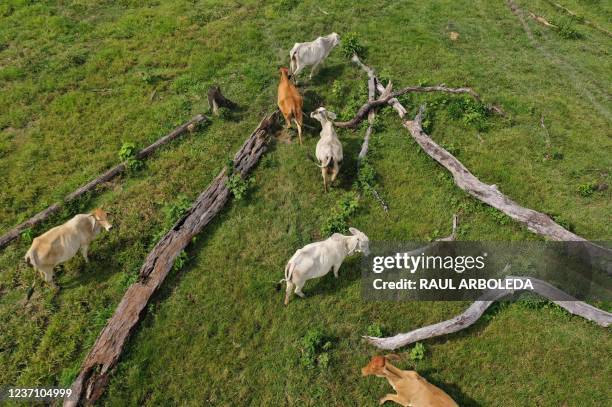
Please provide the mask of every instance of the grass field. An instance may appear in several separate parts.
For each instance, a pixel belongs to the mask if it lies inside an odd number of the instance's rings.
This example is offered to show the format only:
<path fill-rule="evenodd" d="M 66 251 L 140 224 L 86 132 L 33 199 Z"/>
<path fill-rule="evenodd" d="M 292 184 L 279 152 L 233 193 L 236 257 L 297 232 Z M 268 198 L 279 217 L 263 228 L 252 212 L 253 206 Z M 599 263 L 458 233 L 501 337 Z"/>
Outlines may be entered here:
<path fill-rule="evenodd" d="M 353 31 L 366 50 L 365 61 L 396 86 L 435 84 L 472 87 L 488 102 L 502 106 L 508 117 L 467 117 L 453 110 L 458 97 L 435 95 L 402 97 L 412 116 L 421 102 L 428 102 L 428 132 L 477 175 L 525 206 L 554 215 L 555 219 L 589 240 L 612 239 L 612 193 L 594 188 L 611 182 L 611 38 L 579 21 L 571 22 L 545 1 L 517 1 L 521 6 L 580 33 L 572 39 L 528 20 L 536 47 L 504 1 L 475 0 L 334 2 L 301 1 L 7 1 L 0 2 L 0 230 L 7 230 L 118 162 L 118 151 L 125 140 L 142 147 L 207 108 L 206 89 L 215 83 L 242 108 L 230 118 L 217 120 L 161 150 L 137 170 L 72 206 L 30 234 L 34 236 L 76 214 L 101 206 L 113 212 L 114 231 L 101 235 L 91 247 L 88 266 L 77 255 L 55 276 L 62 289 L 57 295 L 41 284 L 22 260 L 29 245 L 28 236 L 0 252 L 0 385 L 69 385 L 78 373 L 79 366 L 155 242 L 185 206 L 204 189 L 265 115 L 276 108 L 277 67 L 288 64 L 288 51 L 293 44 L 335 31 L 342 37 Z M 372 405 L 391 388 L 382 378 L 361 378 L 359 370 L 377 351 L 360 338 L 370 330 L 393 334 L 452 317 L 466 307 L 466 303 L 444 302 L 391 303 L 362 301 L 357 257 L 346 261 L 337 280 L 331 275 L 305 285 L 306 300 L 295 299 L 286 309 L 274 285 L 282 276 L 285 263 L 296 249 L 318 238 L 330 211 L 354 188 L 355 164 L 364 131 L 339 130 L 346 158 L 338 185 L 324 195 L 319 171 L 306 156 L 314 152 L 319 130 L 307 130 L 304 148 L 278 140 L 256 168 L 248 198 L 234 202 L 189 246 L 185 267 L 171 274 L 130 342 L 101 405 Z M 464 406 L 603 406 L 612 400 L 611 331 L 569 315 L 546 302 L 521 302 L 497 306 L 473 327 L 461 333 L 425 342 L 425 358 L 412 362 L 405 352 L 400 367 L 413 367 Z M 538 239 L 524 228 L 459 191 L 447 174 L 417 147 L 390 108 L 380 112 L 368 157 L 377 174 L 376 187 L 392 208 L 386 215 L 370 196 L 363 196 L 350 222 L 374 240 L 425 240 L 449 234 L 452 215 L 459 212 L 461 240 L 515 240 Z M 306 114 L 321 104 L 348 119 L 367 98 L 366 75 L 347 60 L 338 46 L 312 81 L 302 80 Z M 562 4 L 610 30 L 612 3 L 598 0 L 562 0 Z M 304 336 L 318 329 L 332 346 L 314 366 L 304 367 Z M 451 30 L 460 34 L 456 42 L 448 38 Z M 539 125 L 543 115 L 548 134 Z M 34 281 L 34 294 L 25 301 Z"/>

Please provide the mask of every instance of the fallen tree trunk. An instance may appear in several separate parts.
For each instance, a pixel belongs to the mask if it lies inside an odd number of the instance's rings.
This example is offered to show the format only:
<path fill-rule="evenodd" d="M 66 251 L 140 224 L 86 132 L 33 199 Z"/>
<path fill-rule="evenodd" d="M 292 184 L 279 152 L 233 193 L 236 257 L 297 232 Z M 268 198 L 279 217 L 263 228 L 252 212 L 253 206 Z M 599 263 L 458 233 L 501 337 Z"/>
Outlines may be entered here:
<path fill-rule="evenodd" d="M 365 103 L 351 120 L 344 122 L 334 122 L 334 126 L 341 128 L 354 128 L 368 115 L 369 111 L 377 107 L 385 105 L 394 99 L 396 102 L 398 97 L 407 93 L 419 93 L 442 92 L 454 94 L 467 94 L 471 96 L 480 103 L 481 101 L 480 96 L 471 89 L 466 87 L 460 88 L 449 88 L 442 85 L 438 85 L 436 86 L 428 86 L 424 87 L 420 86 L 415 86 L 407 87 L 395 92 L 389 92 L 389 87 L 387 88 L 387 94 L 382 93 L 379 98 Z M 500 108 L 492 106 L 488 106 L 489 109 L 501 115 L 505 114 Z"/>
<path fill-rule="evenodd" d="M 515 290 L 497 290 L 486 293 L 478 300 L 473 303 L 467 310 L 451 319 L 391 337 L 379 337 L 363 336 L 367 341 L 380 349 L 391 350 L 427 339 L 449 334 L 462 330 L 474 324 L 493 303 L 509 295 L 514 294 Z M 577 315 L 594 322 L 600 326 L 607 327 L 612 323 L 612 314 L 575 299 L 557 288 L 541 280 L 533 278 L 509 276 L 505 279 L 512 279 L 531 280 L 535 292 L 563 308 L 571 314 Z"/>
<path fill-rule="evenodd" d="M 40 224 L 59 211 L 63 205 L 77 199 L 87 193 L 94 190 L 97 186 L 109 181 L 125 171 L 126 167 L 124 162 L 110 169 L 95 179 L 86 184 L 64 197 L 63 202 L 55 203 L 12 229 L 0 237 L 0 249 L 5 247 L 20 236 L 22 232 Z M 149 156 L 161 146 L 175 139 L 207 118 L 199 114 L 189 121 L 178 127 L 168 134 L 147 147 L 139 151 L 135 157 L 140 160 L 147 158 Z"/>
<path fill-rule="evenodd" d="M 582 17 L 578 15 L 574 12 L 560 4 L 550 0 L 545 0 L 554 7 L 575 18 L 579 21 L 581 21 L 590 26 L 606 34 L 607 35 L 612 37 L 612 33 L 606 29 L 589 20 L 587 20 Z"/>
<path fill-rule="evenodd" d="M 228 177 L 224 168 L 197 199 L 188 211 L 156 245 L 147 257 L 140 271 L 140 280 L 130 286 L 82 364 L 80 374 L 72 385 L 72 390 L 77 399 L 65 401 L 64 406 L 74 406 L 79 403 L 88 404 L 95 402 L 103 393 L 108 382 L 111 369 L 115 366 L 128 339 L 142 317 L 149 300 L 161 285 L 173 266 L 175 259 L 196 235 L 218 214 L 229 199 L 231 193 L 226 185 Z M 277 113 L 275 112 L 264 118 L 234 157 L 233 171 L 244 177 L 250 172 L 266 149 L 270 138 L 270 133 L 276 121 Z"/>

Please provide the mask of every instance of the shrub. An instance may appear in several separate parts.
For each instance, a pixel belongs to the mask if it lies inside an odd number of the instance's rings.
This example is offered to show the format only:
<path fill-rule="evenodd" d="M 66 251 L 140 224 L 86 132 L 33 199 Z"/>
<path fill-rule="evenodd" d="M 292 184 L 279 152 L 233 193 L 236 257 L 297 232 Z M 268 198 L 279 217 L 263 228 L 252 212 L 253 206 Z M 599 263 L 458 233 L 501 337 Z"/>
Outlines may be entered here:
<path fill-rule="evenodd" d="M 32 229 L 25 229 L 21 234 L 21 238 L 24 242 L 28 244 L 32 243 L 33 239 L 33 233 Z"/>
<path fill-rule="evenodd" d="M 162 212 L 164 213 L 165 217 L 165 225 L 168 227 L 175 223 L 178 219 L 182 217 L 191 206 L 191 201 L 184 195 L 182 194 L 178 196 L 176 203 L 168 204 L 162 208 Z"/>
<path fill-rule="evenodd" d="M 226 185 L 230 191 L 234 196 L 235 199 L 239 201 L 243 199 L 247 196 L 249 188 L 252 182 L 250 178 L 245 180 L 241 176 L 237 173 L 232 175 L 227 179 Z"/>
<path fill-rule="evenodd" d="M 583 197 L 589 197 L 593 195 L 593 194 L 597 189 L 598 183 L 593 181 L 594 182 L 583 183 L 585 184 L 580 184 L 577 188 L 577 192 Z"/>
<path fill-rule="evenodd" d="M 135 143 L 131 142 L 123 142 L 123 143 L 119 151 L 119 156 L 120 160 L 126 164 L 127 168 L 131 171 L 135 171 L 141 169 L 144 163 L 136 158 L 137 149 Z"/>
<path fill-rule="evenodd" d="M 574 40 L 575 39 L 580 39 L 584 37 L 580 32 L 575 29 L 575 22 L 578 20 L 572 16 L 568 18 L 563 18 L 560 20 L 555 22 L 555 24 L 558 27 L 557 32 L 561 38 Z"/>
<path fill-rule="evenodd" d="M 300 359 L 300 363 L 303 367 L 311 369 L 317 366 L 324 369 L 329 366 L 330 359 L 328 351 L 333 347 L 329 337 L 325 335 L 323 331 L 319 329 L 311 329 L 306 332 L 301 341 L 302 349 L 302 354 Z"/>
<path fill-rule="evenodd" d="M 409 356 L 412 361 L 419 361 L 424 359 L 425 355 L 425 347 L 422 343 L 418 342 L 417 342 L 414 347 L 410 350 Z"/>
<path fill-rule="evenodd" d="M 351 58 L 355 54 L 361 57 L 365 56 L 365 47 L 360 44 L 357 34 L 354 32 L 350 32 L 346 34 L 341 38 L 341 46 L 342 52 L 346 57 Z"/>
<path fill-rule="evenodd" d="M 375 323 L 371 323 L 367 328 L 366 332 L 368 336 L 375 337 L 382 337 L 383 335 L 383 331 L 382 327 L 379 324 Z"/>
<path fill-rule="evenodd" d="M 178 271 L 182 269 L 184 267 L 188 260 L 188 256 L 185 250 L 182 250 L 175 260 L 172 269 L 174 271 Z"/>
<path fill-rule="evenodd" d="M 324 236 L 328 236 L 334 233 L 348 233 L 348 219 L 354 214 L 358 207 L 358 198 L 356 194 L 352 193 L 348 193 L 341 200 L 337 208 L 334 209 L 329 217 L 325 220 L 321 229 L 321 234 Z"/>

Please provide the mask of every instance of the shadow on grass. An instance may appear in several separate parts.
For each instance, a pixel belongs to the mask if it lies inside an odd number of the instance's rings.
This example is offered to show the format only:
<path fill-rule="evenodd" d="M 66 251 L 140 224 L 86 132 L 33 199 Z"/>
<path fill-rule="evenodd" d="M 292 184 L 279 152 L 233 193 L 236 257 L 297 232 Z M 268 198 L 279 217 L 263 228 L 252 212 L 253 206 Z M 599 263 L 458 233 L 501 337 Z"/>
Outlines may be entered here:
<path fill-rule="evenodd" d="M 421 375 L 426 378 L 427 381 L 443 390 L 461 406 L 464 407 L 479 407 L 482 405 L 464 393 L 459 386 L 452 384 L 447 383 L 434 379 L 431 376 L 437 372 L 432 369 L 426 369 L 418 372 Z"/>

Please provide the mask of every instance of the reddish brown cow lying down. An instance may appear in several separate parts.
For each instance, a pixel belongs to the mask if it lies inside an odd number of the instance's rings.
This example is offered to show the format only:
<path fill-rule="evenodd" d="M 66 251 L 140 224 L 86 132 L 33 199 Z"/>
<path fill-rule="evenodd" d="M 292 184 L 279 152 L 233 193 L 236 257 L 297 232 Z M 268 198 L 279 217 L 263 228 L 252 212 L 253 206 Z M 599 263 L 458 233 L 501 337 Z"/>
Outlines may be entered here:
<path fill-rule="evenodd" d="M 371 360 L 368 365 L 361 369 L 364 376 L 373 375 L 386 378 L 397 393 L 397 394 L 390 393 L 380 399 L 380 404 L 384 404 L 387 401 L 393 401 L 403 406 L 420 407 L 458 407 L 458 405 L 443 391 L 430 383 L 415 371 L 408 371 L 402 370 L 392 365 L 388 360 L 394 358 L 399 359 L 398 355 L 390 355 L 386 356 L 374 356 Z"/>
<path fill-rule="evenodd" d="M 45 281 L 55 288 L 57 287 L 53 280 L 53 270 L 55 266 L 72 258 L 80 249 L 86 262 L 88 262 L 87 252 L 90 244 L 103 228 L 108 231 L 112 228 L 112 224 L 107 220 L 107 213 L 101 209 L 96 209 L 90 214 L 81 214 L 77 215 L 64 224 L 53 228 L 35 239 L 25 256 L 26 262 L 37 270 Z"/>

